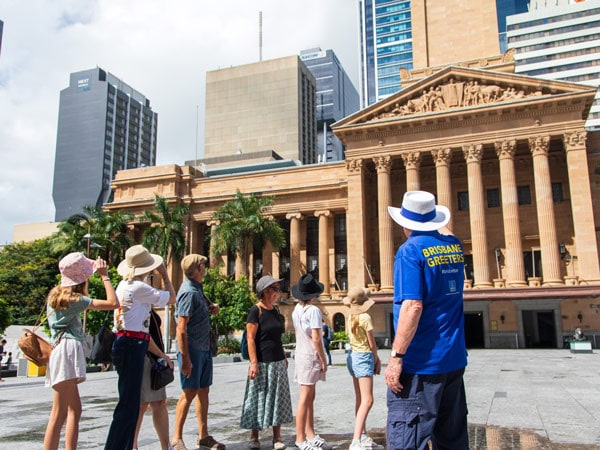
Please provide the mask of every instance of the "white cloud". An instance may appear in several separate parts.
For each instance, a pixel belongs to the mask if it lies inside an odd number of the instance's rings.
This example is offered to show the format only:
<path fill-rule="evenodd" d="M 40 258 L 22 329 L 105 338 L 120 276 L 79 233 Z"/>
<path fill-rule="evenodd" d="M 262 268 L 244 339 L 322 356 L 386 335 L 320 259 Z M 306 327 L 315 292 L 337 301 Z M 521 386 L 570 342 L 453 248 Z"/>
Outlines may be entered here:
<path fill-rule="evenodd" d="M 181 163 L 195 156 L 197 104 L 199 113 L 199 154 L 202 154 L 205 71 L 258 61 L 258 13 L 263 11 L 263 60 L 296 54 L 307 48 L 333 49 L 358 89 L 358 63 L 357 0 L 232 0 L 225 2 L 186 0 L 167 2 L 156 0 L 102 0 L 92 1 L 70 0 L 3 0 L 0 4 L 0 20 L 4 20 L 4 33 L 0 56 L 0 244 L 12 241 L 12 225 L 53 220 L 52 186 L 59 94 L 68 85 L 70 73 L 99 66 L 117 76 L 150 99 L 153 110 L 159 114 L 158 139 L 158 164 Z"/>

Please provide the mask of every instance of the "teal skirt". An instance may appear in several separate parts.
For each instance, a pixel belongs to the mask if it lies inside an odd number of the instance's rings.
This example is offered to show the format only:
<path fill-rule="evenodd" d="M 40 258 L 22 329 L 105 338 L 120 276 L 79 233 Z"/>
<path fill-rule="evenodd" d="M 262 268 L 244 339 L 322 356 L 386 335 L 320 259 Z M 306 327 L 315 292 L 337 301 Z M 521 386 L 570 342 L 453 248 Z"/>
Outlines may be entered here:
<path fill-rule="evenodd" d="M 267 363 L 259 362 L 259 371 L 254 380 L 247 379 L 246 387 L 240 424 L 242 429 L 262 430 L 270 427 L 292 422 L 293 415 L 286 360 Z"/>

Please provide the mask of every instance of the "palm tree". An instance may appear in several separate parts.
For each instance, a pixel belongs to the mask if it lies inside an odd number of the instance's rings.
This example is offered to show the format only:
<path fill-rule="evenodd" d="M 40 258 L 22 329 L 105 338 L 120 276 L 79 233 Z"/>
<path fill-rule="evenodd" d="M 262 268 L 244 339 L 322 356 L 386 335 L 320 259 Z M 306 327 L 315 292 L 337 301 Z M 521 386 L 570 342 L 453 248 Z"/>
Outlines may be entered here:
<path fill-rule="evenodd" d="M 185 225 L 186 217 L 190 209 L 188 206 L 179 204 L 171 208 L 165 198 L 155 195 L 155 212 L 145 210 L 142 220 L 151 224 L 143 234 L 143 245 L 151 251 L 160 254 L 165 260 L 165 264 L 168 265 L 174 260 L 178 262 L 183 258 L 185 251 Z"/>
<path fill-rule="evenodd" d="M 239 255 L 242 265 L 242 273 L 237 275 L 247 276 L 249 259 L 254 247 L 263 248 L 267 241 L 271 242 L 274 248 L 282 248 L 285 244 L 285 233 L 276 221 L 264 214 L 273 205 L 274 197 L 252 194 L 245 196 L 238 190 L 233 199 L 225 203 L 213 214 L 212 219 L 216 221 L 214 249 L 216 254 L 222 254 L 229 250 Z"/>

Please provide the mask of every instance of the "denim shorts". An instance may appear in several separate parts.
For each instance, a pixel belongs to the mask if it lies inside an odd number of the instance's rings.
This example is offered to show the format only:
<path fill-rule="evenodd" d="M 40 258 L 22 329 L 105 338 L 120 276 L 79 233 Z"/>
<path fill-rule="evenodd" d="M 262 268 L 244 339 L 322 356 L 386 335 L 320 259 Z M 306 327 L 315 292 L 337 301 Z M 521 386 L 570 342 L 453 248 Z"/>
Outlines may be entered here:
<path fill-rule="evenodd" d="M 351 376 L 356 378 L 369 377 L 373 377 L 374 373 L 374 357 L 372 352 L 354 352 L 350 351 L 347 356 L 347 367 L 349 372 Z"/>
<path fill-rule="evenodd" d="M 213 373 L 213 361 L 211 351 L 199 351 L 190 346 L 189 351 L 192 367 L 191 376 L 187 378 L 180 372 L 180 381 L 182 389 L 196 389 L 207 388 L 212 385 Z M 181 354 L 178 353 L 178 365 L 180 369 L 182 362 Z"/>

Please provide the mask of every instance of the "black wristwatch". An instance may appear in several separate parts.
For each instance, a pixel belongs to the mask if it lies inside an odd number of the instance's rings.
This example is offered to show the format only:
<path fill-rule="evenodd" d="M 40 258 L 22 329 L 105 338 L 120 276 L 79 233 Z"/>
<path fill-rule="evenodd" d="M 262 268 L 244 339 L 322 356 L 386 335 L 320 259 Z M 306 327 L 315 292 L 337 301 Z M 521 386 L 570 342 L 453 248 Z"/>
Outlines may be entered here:
<path fill-rule="evenodd" d="M 393 358 L 397 358 L 402 359 L 405 355 L 406 354 L 396 352 L 393 348 L 390 355 Z"/>

